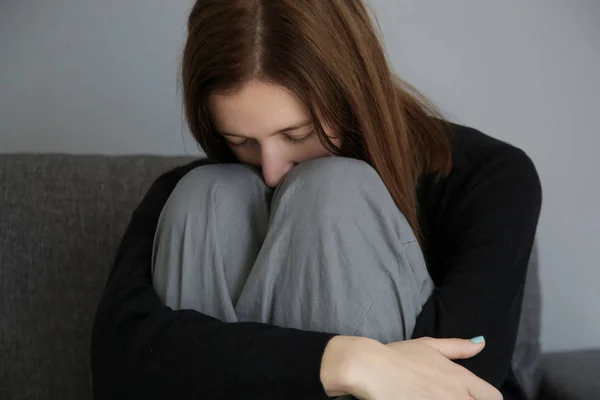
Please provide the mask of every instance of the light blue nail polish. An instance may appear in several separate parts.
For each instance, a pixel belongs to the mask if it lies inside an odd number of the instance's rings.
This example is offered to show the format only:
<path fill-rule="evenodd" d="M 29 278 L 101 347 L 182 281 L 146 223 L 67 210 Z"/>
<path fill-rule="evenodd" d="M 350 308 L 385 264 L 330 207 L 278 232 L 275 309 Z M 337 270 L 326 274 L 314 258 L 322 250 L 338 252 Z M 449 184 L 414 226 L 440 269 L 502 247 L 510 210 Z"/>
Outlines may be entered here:
<path fill-rule="evenodd" d="M 478 336 L 471 339 L 470 339 L 472 343 L 478 344 L 483 343 L 485 340 L 483 336 Z"/>

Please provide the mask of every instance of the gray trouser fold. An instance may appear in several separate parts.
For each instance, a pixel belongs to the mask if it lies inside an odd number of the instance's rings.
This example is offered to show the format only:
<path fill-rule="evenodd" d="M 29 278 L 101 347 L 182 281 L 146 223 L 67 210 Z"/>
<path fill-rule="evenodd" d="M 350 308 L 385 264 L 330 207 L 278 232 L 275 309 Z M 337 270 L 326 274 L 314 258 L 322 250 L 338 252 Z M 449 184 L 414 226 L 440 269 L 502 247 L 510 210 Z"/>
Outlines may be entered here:
<path fill-rule="evenodd" d="M 376 171 L 364 162 L 340 157 L 328 157 L 300 164 L 290 171 L 276 190 L 270 190 L 252 167 L 235 164 L 223 164 L 198 167 L 186 175 L 179 183 L 165 205 L 159 220 L 153 251 L 153 284 L 163 303 L 174 309 L 193 309 L 228 322 L 249 321 L 268 323 L 286 327 L 368 337 L 387 343 L 410 338 L 418 315 L 434 287 L 427 270 L 421 249 L 409 224 L 397 207 Z"/>

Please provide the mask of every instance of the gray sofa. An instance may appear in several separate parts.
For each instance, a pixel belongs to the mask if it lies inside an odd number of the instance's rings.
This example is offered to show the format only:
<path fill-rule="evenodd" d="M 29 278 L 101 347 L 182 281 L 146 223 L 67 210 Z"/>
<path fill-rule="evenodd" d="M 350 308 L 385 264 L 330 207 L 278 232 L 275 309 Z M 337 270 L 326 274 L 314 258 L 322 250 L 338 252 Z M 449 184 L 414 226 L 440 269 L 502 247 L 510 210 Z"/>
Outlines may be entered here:
<path fill-rule="evenodd" d="M 188 157 L 33 155 L 0 154 L 0 399 L 91 399 L 89 372 L 89 344 L 93 316 L 116 250 L 132 211 L 155 178 L 168 169 L 190 161 Z M 582 352 L 549 354 L 543 355 L 540 371 L 542 380 L 540 399 L 571 400 L 600 398 L 600 350 Z M 539 290 L 533 290 L 525 301 L 524 312 L 539 317 Z M 539 323 L 520 327 L 537 341 L 539 335 Z M 537 264 L 534 260 L 529 279 L 537 285 Z"/>

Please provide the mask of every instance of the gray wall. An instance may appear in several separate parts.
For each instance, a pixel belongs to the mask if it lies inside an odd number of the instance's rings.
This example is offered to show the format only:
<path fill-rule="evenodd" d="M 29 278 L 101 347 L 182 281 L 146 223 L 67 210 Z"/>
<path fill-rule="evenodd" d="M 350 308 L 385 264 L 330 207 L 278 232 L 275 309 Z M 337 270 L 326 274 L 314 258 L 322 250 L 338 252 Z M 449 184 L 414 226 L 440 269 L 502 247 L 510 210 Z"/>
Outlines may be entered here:
<path fill-rule="evenodd" d="M 600 346 L 600 315 L 596 308 L 600 301 L 600 233 L 600 179 L 595 172 L 600 168 L 600 77 L 600 2 L 593 0 L 510 0 L 496 1 L 464 0 L 373 0 L 383 31 L 390 58 L 397 72 L 428 95 L 450 119 L 471 125 L 525 149 L 536 162 L 543 182 L 545 198 L 540 230 L 544 285 L 543 346 L 546 350 Z M 1 0 L 0 11 L 0 152 L 33 152 L 198 154 L 194 143 L 189 139 L 178 100 L 177 70 L 185 29 L 185 20 L 191 1 L 141 0 L 37 0 Z"/>

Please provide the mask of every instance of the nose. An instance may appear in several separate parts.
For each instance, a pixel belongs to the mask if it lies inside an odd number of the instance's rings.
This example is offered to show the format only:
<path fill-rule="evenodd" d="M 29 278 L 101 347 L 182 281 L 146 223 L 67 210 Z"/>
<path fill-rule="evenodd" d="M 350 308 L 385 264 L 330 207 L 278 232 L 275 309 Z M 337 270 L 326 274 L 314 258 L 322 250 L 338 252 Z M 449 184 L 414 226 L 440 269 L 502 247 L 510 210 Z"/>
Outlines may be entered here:
<path fill-rule="evenodd" d="M 267 186 L 273 188 L 277 186 L 281 181 L 286 174 L 293 168 L 295 164 L 294 162 L 278 159 L 275 157 L 263 156 L 261 162 L 262 175 Z"/>

